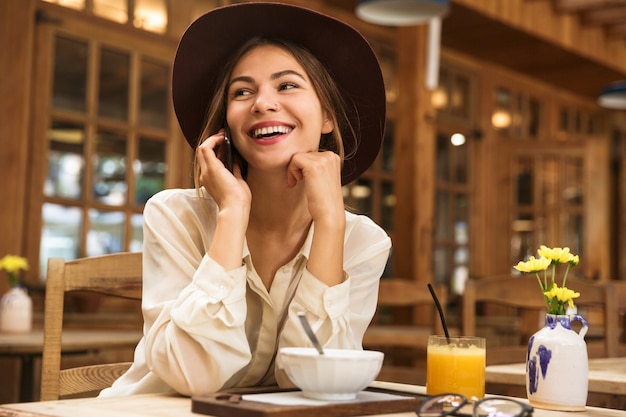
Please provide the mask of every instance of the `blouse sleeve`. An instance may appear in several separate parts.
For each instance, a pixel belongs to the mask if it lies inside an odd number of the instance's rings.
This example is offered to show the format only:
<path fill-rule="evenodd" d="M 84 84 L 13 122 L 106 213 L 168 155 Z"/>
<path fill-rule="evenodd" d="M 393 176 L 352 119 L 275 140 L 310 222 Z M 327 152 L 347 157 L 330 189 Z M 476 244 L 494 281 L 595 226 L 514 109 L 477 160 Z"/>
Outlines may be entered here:
<path fill-rule="evenodd" d="M 226 271 L 206 254 L 207 236 L 213 236 L 211 231 L 201 232 L 203 228 L 214 228 L 214 222 L 206 218 L 212 212 L 185 207 L 202 203 L 195 199 L 173 196 L 174 200 L 164 204 L 167 196 L 149 200 L 144 209 L 143 305 L 145 325 L 145 358 L 149 369 L 176 391 L 185 395 L 195 395 L 214 392 L 220 389 L 228 379 L 241 370 L 249 363 L 251 355 L 245 332 L 246 304 L 246 272 L 243 266 L 231 271 Z"/>

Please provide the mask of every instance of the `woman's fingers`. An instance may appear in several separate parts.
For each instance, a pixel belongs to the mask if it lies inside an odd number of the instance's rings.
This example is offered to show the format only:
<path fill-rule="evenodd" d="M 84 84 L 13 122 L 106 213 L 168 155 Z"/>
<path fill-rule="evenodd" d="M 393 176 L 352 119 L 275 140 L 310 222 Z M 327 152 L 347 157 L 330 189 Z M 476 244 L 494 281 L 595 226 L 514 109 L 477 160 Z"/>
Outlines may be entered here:
<path fill-rule="evenodd" d="M 303 180 L 322 181 L 328 183 L 328 181 L 333 182 L 340 179 L 341 165 L 339 156 L 333 152 L 327 151 L 322 152 L 316 152 L 298 153 L 293 156 L 288 167 L 288 184 L 291 188 L 298 182 Z"/>
<path fill-rule="evenodd" d="M 302 153 L 294 155 L 288 167 L 288 186 L 293 187 L 299 182 L 303 182 L 305 187 L 309 211 L 315 221 L 327 215 L 331 217 L 342 215 L 343 211 L 343 198 L 341 190 L 341 162 L 338 155 L 330 151 L 320 152 Z"/>

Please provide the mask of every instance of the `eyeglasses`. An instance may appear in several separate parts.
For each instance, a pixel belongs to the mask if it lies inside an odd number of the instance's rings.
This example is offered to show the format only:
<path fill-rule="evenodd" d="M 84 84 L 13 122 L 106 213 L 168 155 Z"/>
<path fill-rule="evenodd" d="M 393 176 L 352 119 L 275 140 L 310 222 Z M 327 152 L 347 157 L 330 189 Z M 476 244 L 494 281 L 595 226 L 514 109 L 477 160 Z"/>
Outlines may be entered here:
<path fill-rule="evenodd" d="M 461 409 L 469 402 L 463 395 L 451 393 L 447 393 L 428 397 L 421 403 L 417 411 L 418 417 L 442 417 L 451 415 L 458 416 L 489 417 L 530 417 L 533 412 L 533 408 L 526 404 L 516 400 L 502 397 L 491 397 L 476 401 L 473 405 L 472 414 L 461 413 Z"/>

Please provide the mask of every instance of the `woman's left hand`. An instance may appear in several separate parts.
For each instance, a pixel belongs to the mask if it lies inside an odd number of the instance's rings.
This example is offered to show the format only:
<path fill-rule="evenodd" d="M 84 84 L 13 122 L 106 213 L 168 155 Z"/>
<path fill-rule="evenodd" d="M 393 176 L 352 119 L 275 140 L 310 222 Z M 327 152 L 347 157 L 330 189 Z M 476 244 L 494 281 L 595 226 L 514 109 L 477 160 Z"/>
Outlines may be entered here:
<path fill-rule="evenodd" d="M 335 219 L 344 217 L 344 209 L 341 182 L 341 159 L 336 153 L 329 151 L 321 152 L 314 152 L 296 153 L 292 158 L 288 166 L 288 176 L 287 180 L 289 189 L 295 187 L 298 182 L 304 181 L 309 210 L 314 222 L 323 218 Z"/>

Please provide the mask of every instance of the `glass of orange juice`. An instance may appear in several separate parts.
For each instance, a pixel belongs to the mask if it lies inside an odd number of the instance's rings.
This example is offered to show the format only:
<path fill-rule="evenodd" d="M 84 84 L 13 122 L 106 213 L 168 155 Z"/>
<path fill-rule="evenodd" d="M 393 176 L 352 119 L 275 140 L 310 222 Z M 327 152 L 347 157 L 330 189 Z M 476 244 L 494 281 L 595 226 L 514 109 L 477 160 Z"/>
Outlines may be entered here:
<path fill-rule="evenodd" d="M 426 391 L 429 396 L 444 393 L 456 393 L 464 395 L 470 401 L 483 398 L 485 393 L 486 338 L 461 336 L 457 337 L 450 337 L 430 335 L 428 339 L 427 356 Z"/>

